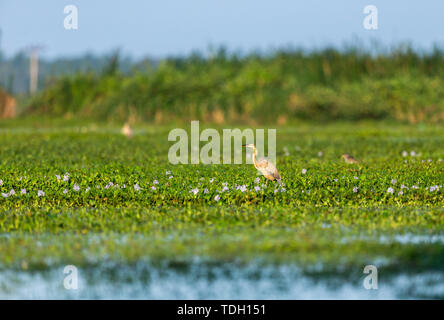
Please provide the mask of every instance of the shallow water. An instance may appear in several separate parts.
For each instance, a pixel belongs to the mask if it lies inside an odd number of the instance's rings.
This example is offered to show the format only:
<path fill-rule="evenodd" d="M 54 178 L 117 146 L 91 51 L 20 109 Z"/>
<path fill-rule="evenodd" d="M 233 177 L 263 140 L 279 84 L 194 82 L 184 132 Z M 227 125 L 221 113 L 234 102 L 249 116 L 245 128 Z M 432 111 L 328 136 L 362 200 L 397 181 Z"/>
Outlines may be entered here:
<path fill-rule="evenodd" d="M 347 277 L 310 275 L 305 274 L 296 267 L 287 265 L 273 266 L 263 266 L 253 263 L 247 265 L 229 264 L 209 264 L 197 262 L 184 265 L 168 266 L 154 265 L 144 262 L 140 262 L 134 265 L 101 265 L 84 269 L 78 269 L 78 290 L 65 290 L 63 268 L 53 268 L 48 270 L 31 272 L 6 270 L 0 271 L 0 298 L 5 299 L 377 299 L 444 298 L 444 272 L 431 272 L 415 274 L 401 274 L 388 278 L 381 275 L 378 281 L 378 290 L 365 290 L 363 283 L 365 274 Z"/>

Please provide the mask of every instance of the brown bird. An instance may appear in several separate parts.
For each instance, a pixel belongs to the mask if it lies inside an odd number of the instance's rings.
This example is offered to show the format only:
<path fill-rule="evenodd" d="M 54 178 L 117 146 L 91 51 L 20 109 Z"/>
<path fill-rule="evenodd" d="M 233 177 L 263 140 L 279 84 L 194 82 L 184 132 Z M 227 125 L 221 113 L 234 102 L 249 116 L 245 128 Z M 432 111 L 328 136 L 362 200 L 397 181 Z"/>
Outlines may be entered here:
<path fill-rule="evenodd" d="M 242 146 L 248 148 L 252 148 L 254 149 L 253 156 L 253 162 L 256 169 L 262 173 L 267 180 L 266 181 L 270 180 L 272 181 L 276 180 L 280 182 L 281 181 L 281 177 L 275 165 L 266 159 L 262 158 L 258 160 L 256 160 L 257 152 L 257 150 L 254 144 L 248 144 Z"/>
<path fill-rule="evenodd" d="M 342 157 L 346 163 L 351 164 L 356 164 L 360 162 L 357 160 L 352 156 L 346 153 L 347 154 L 343 154 Z"/>

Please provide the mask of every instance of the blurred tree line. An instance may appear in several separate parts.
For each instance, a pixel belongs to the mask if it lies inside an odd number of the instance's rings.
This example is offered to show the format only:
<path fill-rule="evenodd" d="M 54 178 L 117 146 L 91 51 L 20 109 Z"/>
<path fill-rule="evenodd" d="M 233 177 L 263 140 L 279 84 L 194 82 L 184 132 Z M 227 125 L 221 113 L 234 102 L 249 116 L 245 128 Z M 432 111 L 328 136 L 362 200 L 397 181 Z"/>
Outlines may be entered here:
<path fill-rule="evenodd" d="M 282 124 L 292 119 L 326 120 L 391 119 L 409 122 L 438 122 L 444 120 L 444 51 L 437 47 L 430 51 L 421 53 L 414 50 L 409 46 L 402 46 L 385 53 L 375 54 L 356 47 L 349 47 L 341 50 L 333 48 L 310 51 L 299 49 L 281 50 L 266 54 L 253 53 L 246 55 L 231 53 L 222 48 L 210 55 L 195 53 L 188 56 L 167 58 L 154 65 L 149 63 L 127 72 L 122 72 L 121 61 L 117 53 L 111 56 L 98 73 L 91 70 L 79 70 L 73 74 L 54 77 L 46 80 L 45 89 L 26 102 L 27 113 L 69 117 L 79 117 L 117 121 L 152 121 L 160 123 L 175 120 L 199 119 L 212 122 L 275 123 Z"/>

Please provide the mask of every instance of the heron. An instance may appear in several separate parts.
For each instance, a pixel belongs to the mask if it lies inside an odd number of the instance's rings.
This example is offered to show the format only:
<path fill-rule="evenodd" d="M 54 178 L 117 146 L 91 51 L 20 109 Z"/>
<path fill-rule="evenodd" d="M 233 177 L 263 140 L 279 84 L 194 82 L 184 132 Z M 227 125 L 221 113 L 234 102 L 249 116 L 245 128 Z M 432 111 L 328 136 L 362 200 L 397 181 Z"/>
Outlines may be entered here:
<path fill-rule="evenodd" d="M 254 151 L 252 156 L 254 165 L 257 170 L 262 173 L 262 174 L 266 179 L 266 183 L 269 180 L 273 181 L 276 180 L 279 182 L 281 181 L 281 177 L 275 165 L 268 160 L 263 158 L 256 160 L 257 152 L 257 150 L 254 144 L 247 144 L 242 146 L 248 148 L 253 148 Z"/>
<path fill-rule="evenodd" d="M 342 157 L 346 163 L 351 164 L 356 164 L 360 162 L 357 160 L 352 156 L 346 153 L 347 154 L 343 154 Z"/>

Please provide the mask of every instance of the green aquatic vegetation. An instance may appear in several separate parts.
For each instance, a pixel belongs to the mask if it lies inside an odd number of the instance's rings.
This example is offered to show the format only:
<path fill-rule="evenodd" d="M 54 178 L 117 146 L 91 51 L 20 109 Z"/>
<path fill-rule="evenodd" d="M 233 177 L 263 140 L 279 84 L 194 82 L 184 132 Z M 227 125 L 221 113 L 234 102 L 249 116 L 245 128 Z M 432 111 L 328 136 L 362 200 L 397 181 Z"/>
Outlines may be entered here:
<path fill-rule="evenodd" d="M 284 183 L 265 182 L 251 165 L 171 165 L 168 161 L 168 127 L 139 126 L 135 128 L 135 136 L 131 139 L 122 136 L 116 128 L 90 124 L 65 126 L 63 121 L 48 129 L 43 122 L 38 129 L 30 129 L 25 120 L 16 120 L 15 125 L 0 130 L 0 267 L 32 269 L 69 264 L 86 265 L 104 262 L 134 262 L 144 260 L 191 261 L 197 257 L 211 261 L 243 261 L 262 260 L 268 263 L 294 263 L 307 267 L 320 263 L 331 269 L 360 267 L 364 264 L 380 262 L 389 270 L 432 270 L 441 268 L 444 260 L 444 150 L 444 129 L 438 126 L 407 126 L 379 123 L 316 125 L 301 124 L 297 127 L 279 127 L 277 133 L 277 165 Z M 345 164 L 339 156 L 344 153 L 350 153 L 359 160 L 359 164 Z"/>

